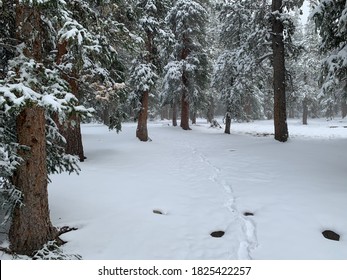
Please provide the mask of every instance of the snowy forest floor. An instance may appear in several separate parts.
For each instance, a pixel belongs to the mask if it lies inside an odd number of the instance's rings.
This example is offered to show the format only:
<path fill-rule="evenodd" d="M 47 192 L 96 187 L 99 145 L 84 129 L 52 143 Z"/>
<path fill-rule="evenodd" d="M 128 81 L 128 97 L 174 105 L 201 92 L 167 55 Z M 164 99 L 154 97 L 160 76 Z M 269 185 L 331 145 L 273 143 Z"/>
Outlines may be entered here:
<path fill-rule="evenodd" d="M 222 129 L 210 128 L 205 120 L 199 120 L 198 125 L 191 125 L 192 131 L 184 131 L 178 127 L 172 127 L 170 121 L 149 122 L 149 133 L 152 141 L 144 144 L 135 138 L 136 123 L 125 123 L 121 133 L 117 134 L 98 124 L 84 124 L 82 128 L 86 161 L 80 164 L 82 170 L 79 176 L 65 174 L 53 176 L 49 189 L 51 216 L 53 224 L 58 227 L 68 226 L 79 228 L 62 236 L 67 243 L 63 246 L 64 253 L 81 255 L 83 259 L 169 259 L 347 259 L 347 120 L 309 120 L 309 125 L 303 127 L 298 120 L 289 120 L 290 140 L 286 143 L 279 143 L 273 139 L 273 121 L 257 121 L 249 123 L 232 123 L 232 135 L 225 135 Z M 339 242 L 323 238 L 322 230 L 335 230 L 341 237 Z M 225 231 L 224 235 L 218 239 L 209 235 L 215 231 Z M 0 255 L 0 259 L 6 259 L 10 256 Z"/>

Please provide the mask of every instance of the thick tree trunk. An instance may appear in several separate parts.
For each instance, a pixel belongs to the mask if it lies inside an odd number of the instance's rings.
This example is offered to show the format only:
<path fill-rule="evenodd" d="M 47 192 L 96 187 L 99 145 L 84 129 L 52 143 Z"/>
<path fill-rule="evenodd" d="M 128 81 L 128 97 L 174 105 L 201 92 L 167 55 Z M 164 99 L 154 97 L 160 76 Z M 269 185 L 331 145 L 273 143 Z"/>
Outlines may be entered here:
<path fill-rule="evenodd" d="M 308 123 L 307 124 L 308 116 L 308 107 L 306 98 L 304 98 L 303 103 L 303 120 L 302 118 L 303 125 L 307 125 Z"/>
<path fill-rule="evenodd" d="M 78 156 L 82 163 L 85 159 L 80 122 L 80 117 L 77 115 L 73 115 L 62 125 L 58 123 L 58 125 L 60 132 L 64 137 L 66 141 L 65 151 L 67 154 L 74 155 Z M 63 75 L 63 78 L 69 83 L 71 91 L 78 100 L 79 98 L 79 88 L 78 84 L 77 75 L 74 70 L 72 73 L 66 74 Z M 68 41 L 63 42 L 58 44 L 58 52 L 56 60 L 57 64 L 61 63 L 63 59 L 63 56 L 67 53 L 67 49 Z"/>
<path fill-rule="evenodd" d="M 286 105 L 285 82 L 285 61 L 284 52 L 283 29 L 283 25 L 281 19 L 274 17 L 272 23 L 272 37 L 273 59 L 274 92 L 274 117 L 275 139 L 281 142 L 286 142 L 288 139 L 288 131 L 286 117 Z M 272 11 L 282 14 L 282 0 L 272 0 Z"/>
<path fill-rule="evenodd" d="M 185 91 L 182 95 L 181 104 L 182 108 L 181 109 L 181 121 L 180 125 L 183 130 L 190 130 L 189 123 L 189 103 L 186 96 L 186 92 Z"/>
<path fill-rule="evenodd" d="M 138 120 L 138 124 L 136 132 L 136 137 L 141 141 L 145 142 L 149 140 L 147 124 L 148 114 L 149 92 L 150 91 L 144 91 L 141 98 L 140 103 L 141 101 L 141 109 L 139 113 Z M 155 64 L 155 52 L 154 39 L 154 35 L 153 31 L 147 31 L 146 34 L 147 34 L 146 47 L 147 55 L 146 59 L 148 63 L 152 63 Z"/>
<path fill-rule="evenodd" d="M 25 108 L 20 114 L 17 119 L 17 135 L 19 144 L 27 147 L 30 149 L 22 149 L 18 152 L 24 160 L 16 172 L 13 178 L 13 183 L 22 193 L 22 205 L 17 204 L 12 217 L 12 221 L 9 233 L 10 245 L 11 250 L 19 254 L 31 255 L 49 241 L 57 238 L 57 230 L 52 226 L 49 215 L 47 184 L 46 149 L 45 126 L 46 121 L 44 109 L 34 106 L 31 108 Z"/>
<path fill-rule="evenodd" d="M 31 104 L 20 112 L 16 121 L 16 130 L 18 143 L 22 146 L 28 147 L 27 149 L 23 148 L 18 151 L 23 160 L 13 176 L 12 181 L 22 194 L 22 204 L 15 205 L 9 232 L 10 249 L 19 254 L 31 255 L 37 250 L 41 249 L 46 242 L 57 238 L 57 231 L 52 225 L 50 220 L 48 202 L 46 152 L 46 134 L 45 130 L 46 122 L 44 109 L 39 107 L 35 104 Z M 34 8 L 16 1 L 16 35 L 18 43 L 23 42 L 26 44 L 23 53 L 28 57 L 32 58 L 38 62 L 42 61 L 42 49 L 43 41 L 41 25 L 41 16 L 38 10 Z"/>
<path fill-rule="evenodd" d="M 59 128 L 60 132 L 64 137 L 66 141 L 65 150 L 66 153 L 72 155 L 78 156 L 79 159 L 82 163 L 85 159 L 84 150 L 82 140 L 82 136 L 79 116 L 75 115 L 72 115 L 63 125 L 59 125 Z"/>
<path fill-rule="evenodd" d="M 147 120 L 148 116 L 148 106 L 149 92 L 147 91 L 145 92 L 143 92 L 141 103 L 142 106 L 140 112 L 139 112 L 137 129 L 136 132 L 136 137 L 139 138 L 140 141 L 144 141 L 144 142 L 148 141 L 149 138 L 148 137 Z"/>
<path fill-rule="evenodd" d="M 231 116 L 229 112 L 227 112 L 225 116 L 225 129 L 224 133 L 229 134 L 231 133 Z"/>
<path fill-rule="evenodd" d="M 175 128 L 177 125 L 177 105 L 175 101 L 172 105 L 172 124 Z"/>

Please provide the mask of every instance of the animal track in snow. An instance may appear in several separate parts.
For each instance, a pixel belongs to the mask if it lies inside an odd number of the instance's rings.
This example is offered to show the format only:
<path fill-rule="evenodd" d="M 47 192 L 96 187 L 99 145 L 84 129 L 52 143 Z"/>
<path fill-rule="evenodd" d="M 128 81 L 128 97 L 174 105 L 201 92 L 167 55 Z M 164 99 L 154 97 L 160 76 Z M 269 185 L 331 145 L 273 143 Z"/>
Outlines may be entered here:
<path fill-rule="evenodd" d="M 232 187 L 228 182 L 221 178 L 222 169 L 216 166 L 209 161 L 202 153 L 197 151 L 197 149 L 190 147 L 194 155 L 197 155 L 201 163 L 204 163 L 212 169 L 212 175 L 208 176 L 209 180 L 223 188 L 228 195 L 229 195 L 229 199 L 223 204 L 235 217 L 241 221 L 242 226 L 242 230 L 244 233 L 246 238 L 240 242 L 240 245 L 238 251 L 238 255 L 240 259 L 251 259 L 251 252 L 257 245 L 257 240 L 255 231 L 256 229 L 254 223 L 246 217 L 245 213 L 240 213 L 235 206 L 235 200 Z M 214 237 L 219 237 L 223 236 L 225 232 L 217 231 L 209 234 Z M 229 152 L 233 152 L 236 150 L 230 149 Z M 213 236 L 219 234 L 222 236 Z"/>

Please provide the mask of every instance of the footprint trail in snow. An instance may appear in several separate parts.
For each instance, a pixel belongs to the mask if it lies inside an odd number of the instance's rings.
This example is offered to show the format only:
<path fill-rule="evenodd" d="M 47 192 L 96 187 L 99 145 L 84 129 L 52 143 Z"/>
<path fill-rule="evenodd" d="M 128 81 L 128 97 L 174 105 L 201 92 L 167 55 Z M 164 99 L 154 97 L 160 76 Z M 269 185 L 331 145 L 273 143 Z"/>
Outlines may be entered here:
<path fill-rule="evenodd" d="M 252 250 L 256 248 L 257 244 L 256 235 L 256 231 L 254 223 L 248 218 L 245 218 L 237 209 L 235 203 L 235 199 L 232 187 L 228 182 L 223 179 L 222 169 L 211 163 L 211 161 L 202 153 L 197 150 L 197 149 L 190 146 L 193 154 L 198 157 L 200 162 L 208 166 L 213 173 L 209 176 L 209 180 L 215 184 L 223 188 L 228 197 L 224 205 L 230 212 L 233 220 L 238 220 L 243 232 L 245 237 L 243 241 L 241 236 L 241 238 L 237 254 L 239 259 L 251 259 L 251 254 Z"/>

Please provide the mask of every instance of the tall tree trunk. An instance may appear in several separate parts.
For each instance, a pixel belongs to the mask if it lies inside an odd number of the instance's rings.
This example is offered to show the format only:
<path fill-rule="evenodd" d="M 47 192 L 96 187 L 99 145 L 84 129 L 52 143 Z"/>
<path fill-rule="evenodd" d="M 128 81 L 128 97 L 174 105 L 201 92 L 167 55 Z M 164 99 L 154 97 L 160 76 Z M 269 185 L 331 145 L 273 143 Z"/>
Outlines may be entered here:
<path fill-rule="evenodd" d="M 307 100 L 308 99 L 304 98 L 303 102 L 302 106 L 303 104 L 303 120 L 302 118 L 303 125 L 307 125 L 308 123 L 307 124 L 308 116 L 308 109 Z"/>
<path fill-rule="evenodd" d="M 282 13 L 282 0 L 272 0 L 272 11 L 275 15 L 272 21 L 272 37 L 273 59 L 274 92 L 274 117 L 275 139 L 281 142 L 286 142 L 288 139 L 288 131 L 286 117 L 286 105 L 285 82 L 285 65 L 283 33 L 283 24 L 280 18 L 278 17 L 276 11 L 280 16 Z"/>
<path fill-rule="evenodd" d="M 187 73 L 183 70 L 182 76 L 182 80 L 183 86 L 181 100 L 181 123 L 180 125 L 182 129 L 186 130 L 190 130 L 189 123 L 189 106 L 188 91 L 187 93 L 188 88 L 188 84 L 189 82 L 187 77 Z M 181 52 L 180 57 L 181 60 L 186 60 L 190 52 L 190 50 L 188 47 L 184 47 Z M 183 41 L 185 46 L 188 45 L 189 40 L 186 36 L 188 35 L 183 35 Z"/>
<path fill-rule="evenodd" d="M 144 91 L 141 100 L 141 109 L 139 113 L 138 119 L 138 123 L 136 133 L 136 137 L 139 138 L 140 141 L 144 141 L 144 142 L 148 141 L 149 138 L 148 137 L 147 120 L 148 116 L 148 105 L 149 93 L 147 90 L 145 93 Z"/>
<path fill-rule="evenodd" d="M 78 156 L 82 163 L 85 159 L 80 122 L 80 117 L 77 115 L 73 115 L 62 124 L 57 123 L 61 134 L 63 135 L 66 141 L 65 151 L 67 154 L 74 155 Z M 69 83 L 71 91 L 78 100 L 79 98 L 79 89 L 76 71 L 72 71 L 72 73 L 64 74 L 63 78 Z M 63 42 L 58 44 L 58 52 L 56 60 L 57 64 L 62 63 L 63 57 L 67 52 L 68 41 Z"/>
<path fill-rule="evenodd" d="M 177 103 L 175 102 L 173 102 L 172 107 L 172 124 L 175 128 L 177 125 Z"/>
<path fill-rule="evenodd" d="M 136 134 L 137 138 L 141 141 L 145 142 L 149 140 L 147 124 L 148 114 L 148 113 L 149 91 L 144 91 L 143 93 L 140 101 L 141 105 L 141 109 L 139 113 L 138 120 L 138 124 Z M 147 36 L 146 44 L 147 58 L 146 56 L 147 63 L 155 63 L 154 60 L 155 53 L 154 40 L 154 35 L 153 31 L 148 31 L 146 32 Z"/>
<path fill-rule="evenodd" d="M 183 130 L 190 130 L 189 123 L 189 103 L 187 99 L 186 92 L 185 90 L 183 94 L 182 93 L 181 104 L 182 108 L 181 109 L 181 121 L 180 125 Z"/>
<path fill-rule="evenodd" d="M 16 131 L 19 144 L 29 149 L 19 149 L 19 155 L 24 159 L 13 176 L 12 181 L 22 194 L 22 204 L 15 205 L 9 232 L 10 247 L 15 253 L 22 254 L 31 255 L 49 241 L 57 238 L 57 231 L 52 225 L 50 220 L 48 203 L 46 151 L 46 135 L 45 128 L 46 122 L 44 109 L 39 107 L 35 103 L 31 105 L 23 109 L 17 118 Z M 16 35 L 18 42 L 22 42 L 26 44 L 23 53 L 39 62 L 42 60 L 42 45 L 43 41 L 41 25 L 41 16 L 38 10 L 16 0 Z"/>
<path fill-rule="evenodd" d="M 22 192 L 22 205 L 16 205 L 13 213 L 11 226 L 9 231 L 10 249 L 19 254 L 31 255 L 49 241 L 57 238 L 57 231 L 51 224 L 49 213 L 47 185 L 46 149 L 45 126 L 46 121 L 44 109 L 33 105 L 33 107 L 24 109 L 17 118 L 17 135 L 19 144 L 27 147 L 30 149 L 22 149 L 18 152 L 24 160 L 15 173 L 13 180 L 14 185 Z"/>
<path fill-rule="evenodd" d="M 231 116 L 229 112 L 228 111 L 225 115 L 225 129 L 224 133 L 226 134 L 230 134 L 231 132 Z"/>
<path fill-rule="evenodd" d="M 183 84 L 184 85 L 181 100 L 181 121 L 180 125 L 183 130 L 190 130 L 189 123 L 189 102 L 187 93 L 188 81 L 187 76 L 186 78 L 186 74 L 183 70 L 182 78 Z M 185 56 L 183 55 L 181 56 L 185 58 L 187 56 Z"/>

